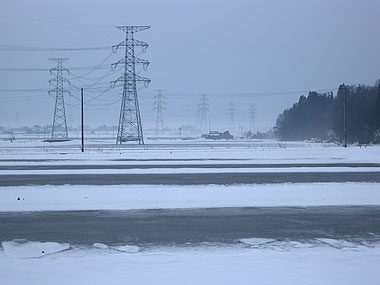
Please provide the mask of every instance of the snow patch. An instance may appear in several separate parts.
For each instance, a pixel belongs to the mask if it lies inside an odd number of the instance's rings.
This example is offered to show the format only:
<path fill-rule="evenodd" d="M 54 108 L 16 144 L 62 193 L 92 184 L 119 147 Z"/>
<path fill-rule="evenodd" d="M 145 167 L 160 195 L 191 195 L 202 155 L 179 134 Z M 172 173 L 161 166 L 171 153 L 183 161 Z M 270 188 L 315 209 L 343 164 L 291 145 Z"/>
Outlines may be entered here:
<path fill-rule="evenodd" d="M 101 243 L 95 243 L 94 242 L 93 247 L 101 249 L 105 249 L 110 248 L 106 245 Z"/>
<path fill-rule="evenodd" d="M 317 240 L 332 247 L 340 249 L 349 248 L 355 248 L 358 246 L 354 244 L 354 243 L 342 240 L 339 240 L 327 238 L 319 238 L 315 239 Z"/>
<path fill-rule="evenodd" d="M 128 245 L 118 246 L 109 246 L 105 244 L 101 243 L 94 243 L 92 246 L 99 249 L 106 249 L 115 250 L 128 253 L 135 253 L 140 251 L 140 248 L 137 246 Z"/>
<path fill-rule="evenodd" d="M 4 253 L 8 256 L 14 258 L 38 258 L 43 256 L 60 252 L 69 249 L 70 245 L 66 243 L 46 242 L 34 242 L 23 240 L 14 240 L 12 241 L 6 241 L 1 243 Z"/>
<path fill-rule="evenodd" d="M 296 248 L 309 248 L 313 247 L 313 244 L 304 242 L 294 241 L 288 241 L 288 245 L 291 247 Z"/>
<path fill-rule="evenodd" d="M 127 245 L 123 245 L 125 246 L 119 246 L 113 247 L 116 249 L 120 251 L 126 252 L 129 253 L 136 253 L 140 251 L 140 248 L 137 246 Z"/>
<path fill-rule="evenodd" d="M 265 238 L 243 238 L 238 240 L 243 243 L 251 246 L 256 247 L 273 242 L 275 241 L 275 239 Z"/>

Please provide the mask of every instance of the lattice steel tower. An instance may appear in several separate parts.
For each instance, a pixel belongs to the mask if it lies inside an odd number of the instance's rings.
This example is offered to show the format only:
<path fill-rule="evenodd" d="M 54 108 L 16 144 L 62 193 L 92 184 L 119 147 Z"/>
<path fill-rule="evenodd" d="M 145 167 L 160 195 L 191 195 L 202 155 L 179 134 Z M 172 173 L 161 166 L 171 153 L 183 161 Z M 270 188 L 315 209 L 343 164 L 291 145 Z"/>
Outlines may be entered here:
<path fill-rule="evenodd" d="M 157 91 L 157 95 L 154 96 L 155 100 L 156 100 L 154 103 L 154 110 L 158 111 L 157 112 L 156 121 L 156 136 L 158 136 L 158 133 L 161 129 L 161 132 L 164 128 L 163 122 L 163 118 L 162 111 L 166 108 L 163 106 L 165 103 L 163 99 L 166 97 L 161 93 L 165 90 L 159 89 L 155 91 Z"/>
<path fill-rule="evenodd" d="M 48 91 L 49 95 L 55 93 L 56 98 L 52 130 L 51 139 L 53 141 L 67 140 L 68 136 L 66 118 L 64 100 L 64 93 L 67 93 L 71 95 L 69 91 L 64 88 L 64 83 L 71 84 L 68 80 L 63 77 L 63 73 L 65 72 L 69 73 L 68 69 L 62 67 L 62 63 L 68 60 L 68 58 L 48 58 L 57 63 L 56 67 L 50 69 L 50 74 L 54 74 L 56 78 L 49 80 L 49 85 L 53 85 L 55 88 Z"/>
<path fill-rule="evenodd" d="M 231 102 L 231 103 L 228 104 L 229 118 L 229 131 L 232 132 L 234 131 L 235 127 L 235 122 L 234 118 L 235 114 L 235 104 Z"/>
<path fill-rule="evenodd" d="M 140 144 L 144 144 L 143 134 L 139 106 L 136 85 L 137 82 L 144 82 L 146 88 L 150 81 L 148 78 L 142 77 L 136 74 L 135 65 L 138 64 L 142 64 L 145 71 L 149 63 L 149 61 L 141 59 L 135 56 L 135 46 L 141 46 L 144 53 L 148 46 L 148 43 L 134 39 L 134 33 L 151 28 L 148 26 L 118 26 L 117 29 L 124 31 L 126 35 L 125 40 L 113 47 L 115 53 L 120 46 L 125 46 L 125 54 L 123 58 L 111 66 L 114 71 L 119 64 L 124 64 L 124 74 L 116 80 L 111 82 L 111 88 L 115 87 L 116 83 L 121 82 L 123 87 L 123 90 L 121 106 L 118 131 L 116 144 L 121 144 L 124 142 L 134 141 Z"/>
<path fill-rule="evenodd" d="M 208 129 L 207 116 L 209 112 L 209 108 L 208 99 L 206 98 L 206 94 L 201 94 L 201 97 L 200 102 L 198 105 L 198 113 L 200 120 L 200 129 L 202 134 L 208 133 L 207 132 Z"/>
<path fill-rule="evenodd" d="M 251 105 L 249 111 L 248 116 L 249 114 L 249 120 L 250 124 L 249 131 L 252 132 L 254 131 L 255 123 L 256 114 L 256 110 L 254 105 Z"/>

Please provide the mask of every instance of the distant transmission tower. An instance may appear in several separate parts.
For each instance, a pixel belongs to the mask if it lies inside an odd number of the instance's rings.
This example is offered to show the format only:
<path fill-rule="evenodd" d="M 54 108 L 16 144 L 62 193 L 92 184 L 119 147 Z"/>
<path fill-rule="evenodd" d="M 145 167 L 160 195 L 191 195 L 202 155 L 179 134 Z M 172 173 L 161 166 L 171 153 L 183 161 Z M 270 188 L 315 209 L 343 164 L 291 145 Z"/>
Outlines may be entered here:
<path fill-rule="evenodd" d="M 201 97 L 200 102 L 198 105 L 198 113 L 200 120 L 200 129 L 202 134 L 203 134 L 207 133 L 208 127 L 208 118 L 209 108 L 208 99 L 206 98 L 206 94 L 201 94 Z"/>
<path fill-rule="evenodd" d="M 166 97 L 161 93 L 165 90 L 159 89 L 155 91 L 157 91 L 157 95 L 154 96 L 154 97 L 156 101 L 154 103 L 154 110 L 158 111 L 157 112 L 156 121 L 156 136 L 158 136 L 158 132 L 163 130 L 164 129 L 163 120 L 162 110 L 166 109 L 165 108 L 163 105 L 166 103 L 162 100 Z"/>
<path fill-rule="evenodd" d="M 119 64 L 124 64 L 124 74 L 116 80 L 111 82 L 111 87 L 114 88 L 117 82 L 122 82 L 123 90 L 121 106 L 118 131 L 116 144 L 121 144 L 124 142 L 134 141 L 140 144 L 144 144 L 143 134 L 139 106 L 136 85 L 137 82 L 144 82 L 146 88 L 150 82 L 149 78 L 142 77 L 136 74 L 135 65 L 138 64 L 142 64 L 145 71 L 149 63 L 149 61 L 141 59 L 135 56 L 135 46 L 141 46 L 144 53 L 149 45 L 147 43 L 134 39 L 134 33 L 151 28 L 148 26 L 118 26 L 117 29 L 124 31 L 126 35 L 125 40 L 113 47 L 115 53 L 120 46 L 125 46 L 125 56 L 116 63 L 111 66 L 114 71 Z"/>
<path fill-rule="evenodd" d="M 49 80 L 49 84 L 54 86 L 55 88 L 48 91 L 50 96 L 54 92 L 56 97 L 55 106 L 53 124 L 51 138 L 52 141 L 68 140 L 68 136 L 66 118 L 64 100 L 64 93 L 67 93 L 71 95 L 69 91 L 64 88 L 64 83 L 71 84 L 68 80 L 63 77 L 63 72 L 69 73 L 68 69 L 62 67 L 62 62 L 69 60 L 66 58 L 48 58 L 57 63 L 56 67 L 49 70 L 51 75 L 52 74 L 56 75 L 54 79 Z"/>
<path fill-rule="evenodd" d="M 232 132 L 235 128 L 235 122 L 234 118 L 235 114 L 235 104 L 231 102 L 231 103 L 228 104 L 229 118 L 229 131 Z"/>
<path fill-rule="evenodd" d="M 254 131 L 255 123 L 256 114 L 256 110 L 254 105 L 251 105 L 249 111 L 248 116 L 249 114 L 249 120 L 250 124 L 249 131 L 252 133 Z"/>

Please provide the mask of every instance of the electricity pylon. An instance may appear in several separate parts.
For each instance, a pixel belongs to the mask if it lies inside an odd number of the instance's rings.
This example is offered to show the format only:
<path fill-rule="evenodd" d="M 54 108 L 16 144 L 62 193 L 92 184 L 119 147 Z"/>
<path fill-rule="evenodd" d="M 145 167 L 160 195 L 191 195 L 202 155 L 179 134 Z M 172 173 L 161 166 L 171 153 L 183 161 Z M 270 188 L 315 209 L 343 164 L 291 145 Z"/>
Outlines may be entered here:
<path fill-rule="evenodd" d="M 158 133 L 161 129 L 161 132 L 164 128 L 163 121 L 162 109 L 163 111 L 165 108 L 163 105 L 166 103 L 162 100 L 166 97 L 161 93 L 165 90 L 159 89 L 155 91 L 157 91 L 157 95 L 154 96 L 155 100 L 156 100 L 154 103 L 154 110 L 158 111 L 157 112 L 156 121 L 156 138 L 158 135 Z"/>
<path fill-rule="evenodd" d="M 149 45 L 145 42 L 134 39 L 134 33 L 151 28 L 148 26 L 118 26 L 117 29 L 125 32 L 126 36 L 124 41 L 113 47 L 113 51 L 116 52 L 120 46 L 125 46 L 125 56 L 111 66 L 114 71 L 119 64 L 124 64 L 124 74 L 116 80 L 111 82 L 111 88 L 115 87 L 116 83 L 121 82 L 123 87 L 123 90 L 121 106 L 118 131 L 116 144 L 121 144 L 124 142 L 134 141 L 144 145 L 143 133 L 136 86 L 136 82 L 144 82 L 146 88 L 151 81 L 147 78 L 136 75 L 135 64 L 142 64 L 145 71 L 149 63 L 149 61 L 141 59 L 135 56 L 135 46 L 141 46 L 144 53 Z"/>
<path fill-rule="evenodd" d="M 234 118 L 235 114 L 235 104 L 231 102 L 231 103 L 228 104 L 229 118 L 229 131 L 232 132 L 235 128 L 235 122 Z"/>
<path fill-rule="evenodd" d="M 249 111 L 248 116 L 249 114 L 249 119 L 250 125 L 249 130 L 251 133 L 255 130 L 254 129 L 256 114 L 256 110 L 254 105 L 251 105 Z"/>
<path fill-rule="evenodd" d="M 69 73 L 68 69 L 62 67 L 62 63 L 68 60 L 68 58 L 48 58 L 57 63 L 56 67 L 50 69 L 50 74 L 54 74 L 56 78 L 49 80 L 49 85 L 53 85 L 55 88 L 48 91 L 49 95 L 55 93 L 56 97 L 54 114 L 52 130 L 51 136 L 51 140 L 54 141 L 67 140 L 68 136 L 66 118 L 64 100 L 64 93 L 67 93 L 71 95 L 69 91 L 64 88 L 64 83 L 71 84 L 68 80 L 63 77 L 63 72 Z"/>
<path fill-rule="evenodd" d="M 201 94 L 201 97 L 200 102 L 198 105 L 198 115 L 200 119 L 200 129 L 202 134 L 203 134 L 207 133 L 208 125 L 208 118 L 209 108 L 208 99 L 206 98 L 206 94 Z"/>

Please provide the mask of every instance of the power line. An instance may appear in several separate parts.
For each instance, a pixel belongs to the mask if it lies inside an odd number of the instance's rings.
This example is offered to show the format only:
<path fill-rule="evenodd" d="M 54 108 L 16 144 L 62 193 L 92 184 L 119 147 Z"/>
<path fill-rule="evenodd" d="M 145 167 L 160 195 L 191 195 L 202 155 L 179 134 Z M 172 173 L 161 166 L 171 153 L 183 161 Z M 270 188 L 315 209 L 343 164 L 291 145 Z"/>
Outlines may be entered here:
<path fill-rule="evenodd" d="M 78 76 L 80 78 L 84 78 L 82 77 L 86 76 L 91 73 L 95 71 L 96 70 L 98 69 L 96 67 L 103 65 L 114 53 L 113 51 L 105 57 L 98 65 L 89 71 L 83 74 Z"/>
<path fill-rule="evenodd" d="M 97 84 L 107 77 L 113 74 L 114 72 L 115 71 L 111 70 L 109 71 L 104 75 L 96 79 L 96 81 L 90 84 L 88 84 L 83 80 L 82 80 L 80 76 L 75 76 L 74 79 L 77 80 L 86 86 L 87 88 L 90 87 L 96 86 Z M 122 68 L 118 69 L 119 70 Z"/>
<path fill-rule="evenodd" d="M 36 72 L 41 72 L 39 71 L 45 72 L 51 70 L 48 68 L 16 68 L 4 67 L 0 67 L 0 71 L 15 71 Z M 93 70 L 100 69 L 106 69 L 111 68 L 111 65 L 97 65 L 93 66 L 89 66 L 71 67 L 68 69 L 72 70 L 78 70 L 95 69 Z"/>
<path fill-rule="evenodd" d="M 56 48 L 36 47 L 21 46 L 5 45 L 0 45 L 0 50 L 3 51 L 50 51 L 54 52 L 61 51 L 89 51 L 106 50 L 110 50 L 113 48 L 109 46 L 97 47 L 79 47 L 73 48 L 75 47 L 60 48 Z"/>
<path fill-rule="evenodd" d="M 103 95 L 107 92 L 113 88 L 111 87 L 109 87 L 96 96 L 90 99 L 85 102 L 86 104 L 93 101 L 97 99 Z"/>
<path fill-rule="evenodd" d="M 56 21 L 56 19 L 54 18 L 50 18 L 53 20 L 42 20 L 39 18 L 35 18 L 17 17 L 5 15 L 0 15 L 0 23 L 10 24 L 14 25 L 15 24 L 28 25 L 28 27 L 33 26 L 31 25 L 51 27 L 53 25 L 60 28 L 65 27 L 73 28 L 71 27 L 73 27 L 81 29 L 105 29 L 109 30 L 114 27 L 112 26 L 96 24 L 86 24 L 78 22 L 73 22 L 73 19 L 70 19 L 70 22 Z M 1 19 L 2 18 L 8 19 L 6 20 Z"/>

